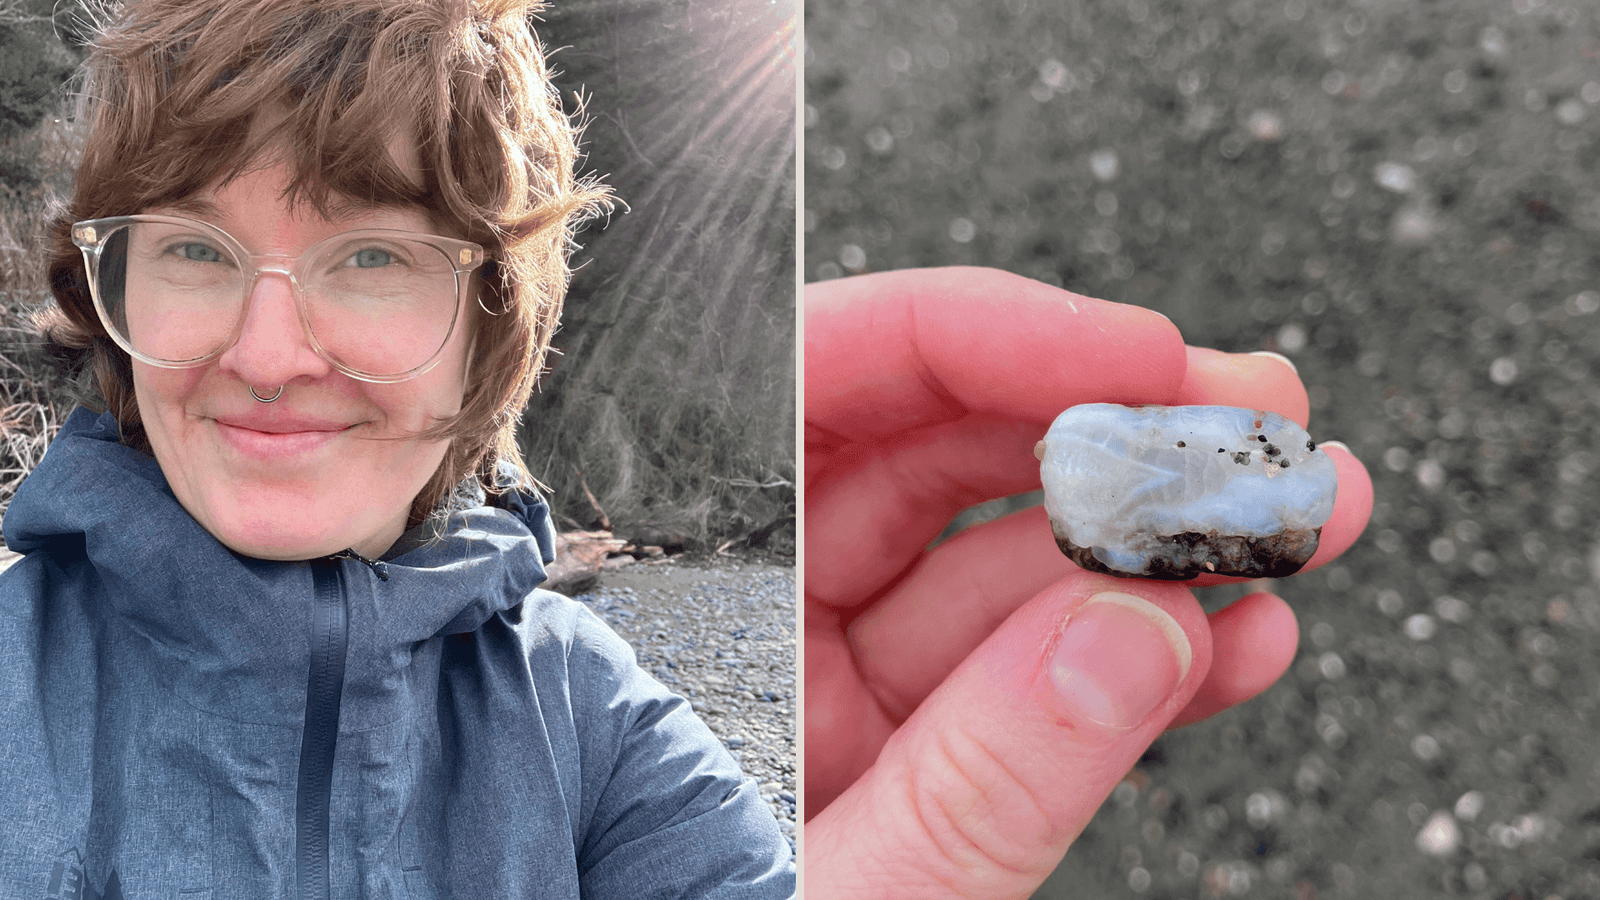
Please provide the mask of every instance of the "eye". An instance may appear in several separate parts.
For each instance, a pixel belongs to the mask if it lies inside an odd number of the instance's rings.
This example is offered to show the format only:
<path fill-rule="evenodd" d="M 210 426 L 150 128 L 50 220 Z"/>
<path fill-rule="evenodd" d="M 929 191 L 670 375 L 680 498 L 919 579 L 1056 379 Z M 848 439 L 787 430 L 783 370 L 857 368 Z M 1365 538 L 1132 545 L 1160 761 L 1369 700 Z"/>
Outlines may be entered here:
<path fill-rule="evenodd" d="M 387 266 L 397 262 L 393 254 L 386 250 L 379 248 L 365 248 L 355 252 L 350 258 L 349 263 L 360 268 L 377 268 Z"/>
<path fill-rule="evenodd" d="M 220 262 L 223 258 L 222 252 L 217 248 L 201 242 L 183 242 L 176 245 L 170 249 L 186 260 L 201 262 Z"/>

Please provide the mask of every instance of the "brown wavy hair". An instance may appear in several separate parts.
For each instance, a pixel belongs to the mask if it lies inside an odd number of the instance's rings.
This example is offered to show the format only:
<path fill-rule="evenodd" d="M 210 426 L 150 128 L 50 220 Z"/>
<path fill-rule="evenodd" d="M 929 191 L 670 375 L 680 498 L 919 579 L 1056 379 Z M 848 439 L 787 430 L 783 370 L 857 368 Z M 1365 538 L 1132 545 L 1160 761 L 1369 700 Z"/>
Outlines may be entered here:
<path fill-rule="evenodd" d="M 289 196 L 327 215 L 335 196 L 419 208 L 461 237 L 484 245 L 491 261 L 480 273 L 477 345 L 461 411 L 419 436 L 451 442 L 440 468 L 413 503 L 411 522 L 420 521 L 460 479 L 475 474 L 492 495 L 496 460 L 509 460 L 530 484 L 514 432 L 542 367 L 570 277 L 568 261 L 574 230 L 585 219 L 610 207 L 606 187 L 576 175 L 578 127 L 564 111 L 530 21 L 541 5 L 533 0 L 257 0 L 133 0 L 111 11 L 84 64 L 75 121 L 84 143 L 71 197 L 48 222 L 50 285 L 57 303 L 40 322 L 58 359 L 81 378 L 90 402 L 102 401 L 121 423 L 124 442 L 149 452 L 134 396 L 130 358 L 109 337 L 94 311 L 81 254 L 69 235 L 74 221 L 134 213 L 181 200 L 271 158 L 292 172 Z M 386 148 L 413 141 L 421 156 L 420 182 Z M 251 128 L 263 110 L 273 110 L 273 128 Z"/>

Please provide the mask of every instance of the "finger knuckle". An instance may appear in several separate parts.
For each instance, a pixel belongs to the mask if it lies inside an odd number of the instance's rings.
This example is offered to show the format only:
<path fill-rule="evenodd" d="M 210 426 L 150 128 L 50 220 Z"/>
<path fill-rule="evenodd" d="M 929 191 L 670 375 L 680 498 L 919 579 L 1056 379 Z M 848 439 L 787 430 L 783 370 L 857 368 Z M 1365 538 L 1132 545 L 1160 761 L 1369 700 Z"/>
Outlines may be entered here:
<path fill-rule="evenodd" d="M 1061 854 L 1056 847 L 1060 836 L 1046 805 L 1018 766 L 1004 758 L 980 736 L 960 727 L 938 729 L 925 743 L 913 769 L 910 803 L 917 826 L 951 880 L 967 885 L 979 882 L 992 889 L 1010 881 L 1032 885 L 1055 864 Z"/>

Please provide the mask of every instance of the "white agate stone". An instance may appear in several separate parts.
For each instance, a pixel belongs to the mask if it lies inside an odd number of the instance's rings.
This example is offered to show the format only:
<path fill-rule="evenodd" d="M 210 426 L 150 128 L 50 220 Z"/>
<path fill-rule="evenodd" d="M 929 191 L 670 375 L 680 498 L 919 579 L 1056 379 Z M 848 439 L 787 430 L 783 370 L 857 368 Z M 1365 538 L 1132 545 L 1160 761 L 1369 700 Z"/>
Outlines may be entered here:
<path fill-rule="evenodd" d="M 1131 407 L 1112 404 L 1085 404 L 1068 409 L 1054 421 L 1041 446 L 1041 471 L 1046 508 L 1059 544 L 1081 566 L 1113 574 L 1178 579 L 1209 572 L 1273 578 L 1298 570 L 1315 550 L 1318 534 L 1332 513 L 1337 483 L 1333 460 L 1313 446 L 1306 432 L 1290 420 L 1271 412 L 1219 406 Z"/>

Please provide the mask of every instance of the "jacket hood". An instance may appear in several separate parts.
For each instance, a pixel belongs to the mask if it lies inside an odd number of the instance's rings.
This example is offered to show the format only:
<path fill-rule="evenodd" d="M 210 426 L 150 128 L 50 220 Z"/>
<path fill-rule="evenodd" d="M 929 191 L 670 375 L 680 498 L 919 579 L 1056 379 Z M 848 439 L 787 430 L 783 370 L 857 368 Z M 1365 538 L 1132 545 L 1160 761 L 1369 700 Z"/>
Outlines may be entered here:
<path fill-rule="evenodd" d="M 177 501 L 154 458 L 120 444 L 115 417 L 79 408 L 69 417 L 38 467 L 19 488 L 3 520 L 7 547 L 21 553 L 46 552 L 62 569 L 86 564 L 96 570 L 111 610 L 171 662 L 175 690 L 200 707 L 242 721 L 279 724 L 295 721 L 303 711 L 313 590 L 310 562 L 265 561 L 238 555 L 217 541 Z M 544 563 L 553 560 L 553 531 L 546 502 L 530 491 L 513 488 L 489 505 L 478 502 L 433 518 L 407 533 L 381 562 L 336 561 L 350 609 L 350 645 L 341 729 L 383 725 L 397 693 L 408 690 L 401 675 L 415 645 L 435 635 L 471 632 L 496 613 L 516 605 L 545 579 Z"/>

